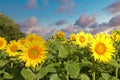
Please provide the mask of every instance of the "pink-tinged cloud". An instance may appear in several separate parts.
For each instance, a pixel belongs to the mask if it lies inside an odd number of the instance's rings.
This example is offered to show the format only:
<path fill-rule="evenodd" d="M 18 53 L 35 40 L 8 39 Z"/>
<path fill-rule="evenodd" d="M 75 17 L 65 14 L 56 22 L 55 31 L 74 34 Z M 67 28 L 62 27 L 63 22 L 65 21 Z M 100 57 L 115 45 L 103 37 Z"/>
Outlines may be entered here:
<path fill-rule="evenodd" d="M 113 3 L 106 7 L 105 10 L 106 8 L 109 12 L 110 10 L 110 13 L 114 14 L 115 13 L 119 13 L 120 11 L 120 1 Z"/>
<path fill-rule="evenodd" d="M 74 25 L 68 25 L 68 27 L 61 29 L 62 31 L 68 34 L 72 33 L 73 31 L 74 33 Z"/>
<path fill-rule="evenodd" d="M 102 32 L 108 28 L 109 27 L 95 27 L 97 28 L 93 28 L 90 32 L 93 34 L 99 33 Z"/>
<path fill-rule="evenodd" d="M 42 36 L 46 39 L 50 37 L 50 36 L 56 32 L 56 29 L 50 28 L 37 27 L 34 27 L 32 28 L 30 33 L 34 33 L 38 35 Z"/>
<path fill-rule="evenodd" d="M 38 5 L 36 1 L 37 0 L 27 0 L 27 8 L 36 8 Z"/>
<path fill-rule="evenodd" d="M 111 19 L 109 22 L 109 25 L 112 26 L 120 26 L 120 15 L 118 15 L 112 18 Z"/>
<path fill-rule="evenodd" d="M 37 25 L 37 18 L 35 17 L 31 17 L 29 18 L 24 22 L 20 25 L 20 26 L 28 28 L 30 28 Z"/>
<path fill-rule="evenodd" d="M 97 24 L 96 27 L 91 27 L 92 29 L 90 32 L 94 34 L 101 32 L 106 33 L 110 33 L 114 30 L 120 29 L 120 15 L 118 15 L 116 16 L 111 18 L 109 22 L 107 23 Z"/>
<path fill-rule="evenodd" d="M 77 21 L 76 19 L 75 25 L 80 27 L 83 28 L 95 22 L 97 17 L 96 14 L 92 15 L 91 17 L 87 14 L 83 14 Z"/>
<path fill-rule="evenodd" d="M 56 0 L 58 1 L 60 5 L 56 11 L 58 13 L 65 13 L 73 11 L 74 5 L 74 4 L 73 0 Z"/>
<path fill-rule="evenodd" d="M 66 28 L 67 32 L 72 33 L 74 29 L 74 26 L 72 25 L 70 25 Z"/>
<path fill-rule="evenodd" d="M 37 26 L 37 18 L 35 17 L 31 17 L 29 18 L 25 21 L 21 23 L 19 23 L 20 28 L 22 31 L 22 32 L 26 33 L 30 33 L 31 32 L 31 28 L 35 26 Z"/>
<path fill-rule="evenodd" d="M 99 32 L 102 33 L 110 33 L 111 35 L 112 31 L 120 29 L 120 26 L 114 27 L 115 26 L 112 26 L 104 28 Z"/>
<path fill-rule="evenodd" d="M 23 33 L 27 34 L 30 33 L 34 33 L 38 35 L 40 35 L 47 39 L 47 38 L 56 32 L 56 28 L 44 28 L 40 26 L 37 25 L 37 18 L 35 17 L 31 17 L 29 18 L 25 21 L 23 23 L 19 23 L 20 27 L 20 29 Z"/>
<path fill-rule="evenodd" d="M 60 20 L 54 23 L 56 26 L 60 26 L 65 24 L 67 22 L 63 19 L 61 20 Z"/>

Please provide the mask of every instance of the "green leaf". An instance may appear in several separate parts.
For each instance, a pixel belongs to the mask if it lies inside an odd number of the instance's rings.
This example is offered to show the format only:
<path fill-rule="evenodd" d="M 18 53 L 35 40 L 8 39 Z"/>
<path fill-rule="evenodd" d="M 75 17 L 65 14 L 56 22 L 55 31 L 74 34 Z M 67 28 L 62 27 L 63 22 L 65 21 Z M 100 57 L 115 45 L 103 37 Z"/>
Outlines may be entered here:
<path fill-rule="evenodd" d="M 0 67 L 1 67 L 5 66 L 8 62 L 8 60 L 0 60 Z"/>
<path fill-rule="evenodd" d="M 48 72 L 46 68 L 47 67 L 41 67 L 39 72 L 36 74 L 36 78 L 39 79 L 43 78 Z"/>
<path fill-rule="evenodd" d="M 54 57 L 54 56 L 50 54 L 46 54 L 48 60 L 49 59 L 53 59 Z"/>
<path fill-rule="evenodd" d="M 88 67 L 93 66 L 93 63 L 89 61 L 86 59 L 82 59 L 81 62 L 82 60 L 82 65 L 85 66 L 90 66 Z"/>
<path fill-rule="evenodd" d="M 68 51 L 67 50 L 64 46 L 64 45 L 59 42 L 55 42 L 55 45 L 59 51 L 59 52 L 58 56 L 62 58 L 64 58 L 68 55 Z"/>
<path fill-rule="evenodd" d="M 11 78 L 15 77 L 10 74 L 6 72 L 4 74 L 4 78 L 7 79 L 13 79 Z"/>
<path fill-rule="evenodd" d="M 26 80 L 33 80 L 35 75 L 29 68 L 23 68 L 21 72 L 21 74 L 25 79 Z"/>
<path fill-rule="evenodd" d="M 101 77 L 97 80 L 105 80 L 105 79 Z"/>
<path fill-rule="evenodd" d="M 80 79 L 83 80 L 90 80 L 90 78 L 85 74 L 81 74 Z"/>
<path fill-rule="evenodd" d="M 101 73 L 102 77 L 106 80 L 109 80 L 110 76 L 108 73 Z"/>
<path fill-rule="evenodd" d="M 70 77 L 73 78 L 77 78 L 79 74 L 80 68 L 79 64 L 77 62 L 73 62 L 71 63 L 66 63 L 65 67 L 67 71 L 68 74 L 70 74 Z"/>
<path fill-rule="evenodd" d="M 59 64 L 57 63 L 52 63 L 48 65 L 47 66 L 46 68 L 48 72 L 56 72 L 56 70 L 55 66 Z"/>
<path fill-rule="evenodd" d="M 115 77 L 114 77 L 111 79 L 109 80 L 120 80 L 118 79 Z"/>
<path fill-rule="evenodd" d="M 61 80 L 57 74 L 53 74 L 50 76 L 50 80 Z"/>
<path fill-rule="evenodd" d="M 120 63 L 116 63 L 118 62 L 114 60 L 111 60 L 109 64 L 115 67 L 120 68 Z"/>

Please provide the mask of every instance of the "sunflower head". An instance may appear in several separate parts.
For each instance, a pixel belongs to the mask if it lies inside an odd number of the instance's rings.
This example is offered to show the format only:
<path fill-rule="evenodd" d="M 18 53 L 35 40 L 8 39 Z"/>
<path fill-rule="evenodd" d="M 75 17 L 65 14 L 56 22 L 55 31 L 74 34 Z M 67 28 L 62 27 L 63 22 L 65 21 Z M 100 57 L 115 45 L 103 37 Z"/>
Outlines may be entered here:
<path fill-rule="evenodd" d="M 109 62 L 107 61 L 111 60 L 113 53 L 114 51 L 115 53 L 115 47 L 114 49 L 113 44 L 111 38 L 108 37 L 107 38 L 105 34 L 96 34 L 95 38 L 93 40 L 90 45 L 91 47 L 90 48 L 92 53 L 92 57 L 96 60 L 100 61 L 101 62 Z"/>
<path fill-rule="evenodd" d="M 20 54 L 19 59 L 24 62 L 25 62 L 25 66 L 28 67 L 30 67 L 31 66 L 35 68 L 38 64 L 44 62 L 44 61 L 46 57 L 45 54 L 47 53 L 46 49 L 47 50 L 43 41 L 35 40 L 31 42 L 31 41 L 25 43 L 25 44 L 22 49 L 22 53 Z"/>
<path fill-rule="evenodd" d="M 61 39 L 61 43 L 64 44 L 66 43 L 66 39 L 65 37 L 62 41 Z"/>
<path fill-rule="evenodd" d="M 7 41 L 4 39 L 6 38 L 0 37 L 0 50 L 2 50 L 6 47 Z"/>
<path fill-rule="evenodd" d="M 58 38 L 64 38 L 64 32 L 60 31 L 58 31 L 57 34 Z"/>
<path fill-rule="evenodd" d="M 93 36 L 91 33 L 87 33 L 86 36 L 87 36 L 87 40 L 90 44 L 91 43 L 94 37 Z"/>
<path fill-rule="evenodd" d="M 75 34 L 71 34 L 70 37 L 70 38 L 71 41 L 75 41 L 76 39 L 76 35 Z"/>
<path fill-rule="evenodd" d="M 18 42 L 22 45 L 24 45 L 26 42 L 27 41 L 23 38 L 19 39 Z"/>
<path fill-rule="evenodd" d="M 112 34 L 112 36 L 113 40 L 118 41 L 120 41 L 120 34 Z"/>
<path fill-rule="evenodd" d="M 32 40 L 36 39 L 36 34 L 28 34 L 26 38 L 26 40 L 30 41 L 34 41 Z"/>
<path fill-rule="evenodd" d="M 13 41 L 9 41 L 11 42 L 7 45 L 7 49 L 6 52 L 10 55 L 8 56 L 14 57 L 20 54 L 19 53 L 18 51 L 19 49 L 20 44 L 16 41 L 14 39 Z"/>
<path fill-rule="evenodd" d="M 30 41 L 31 42 L 35 40 L 37 40 L 41 42 L 41 40 L 44 44 L 45 42 L 42 36 L 38 36 L 35 34 L 28 34 L 26 38 L 24 39 L 29 42 Z"/>
<path fill-rule="evenodd" d="M 52 37 L 52 39 L 55 39 L 56 37 L 57 36 L 53 34 Z"/>
<path fill-rule="evenodd" d="M 86 34 L 82 31 L 81 30 L 78 34 L 77 32 L 76 39 L 76 44 L 82 47 L 85 47 L 86 46 L 88 42 Z"/>
<path fill-rule="evenodd" d="M 120 41 L 120 30 L 115 30 L 117 31 L 113 31 L 112 34 L 112 39 L 116 41 Z"/>

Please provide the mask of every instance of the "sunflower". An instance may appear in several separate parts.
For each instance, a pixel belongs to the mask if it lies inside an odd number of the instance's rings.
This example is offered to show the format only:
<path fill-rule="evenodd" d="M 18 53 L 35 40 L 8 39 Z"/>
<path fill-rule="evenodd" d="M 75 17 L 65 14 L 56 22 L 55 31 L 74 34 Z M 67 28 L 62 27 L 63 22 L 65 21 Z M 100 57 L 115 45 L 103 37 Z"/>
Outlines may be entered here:
<path fill-rule="evenodd" d="M 114 39 L 115 41 L 117 33 L 115 32 L 113 32 L 112 35 L 112 39 Z"/>
<path fill-rule="evenodd" d="M 4 39 L 6 38 L 0 37 L 0 50 L 4 49 L 7 43 L 8 42 Z"/>
<path fill-rule="evenodd" d="M 31 41 L 32 41 L 36 38 L 36 34 L 29 34 L 26 36 L 26 40 Z"/>
<path fill-rule="evenodd" d="M 90 48 L 93 53 L 92 56 L 95 60 L 95 61 L 98 60 L 101 62 L 105 62 L 104 63 L 109 61 L 110 60 L 111 60 L 113 53 L 114 51 L 115 53 L 115 47 L 114 49 L 112 41 L 109 37 L 105 37 L 107 36 L 103 34 L 96 34 L 96 35 L 92 42 L 91 43 Z"/>
<path fill-rule="evenodd" d="M 13 40 L 11 41 L 10 42 L 7 46 L 7 50 L 6 51 L 9 55 L 10 57 L 14 57 L 18 55 L 19 54 L 18 49 L 19 51 L 19 45 L 20 45 L 17 41 Z"/>
<path fill-rule="evenodd" d="M 75 41 L 76 39 L 76 35 L 75 34 L 71 34 L 70 37 L 70 38 L 71 41 Z"/>
<path fill-rule="evenodd" d="M 68 41 L 65 40 L 67 39 L 65 38 L 61 40 L 61 43 L 64 44 Z"/>
<path fill-rule="evenodd" d="M 19 59 L 24 62 L 25 62 L 25 66 L 28 67 L 32 66 L 33 67 L 35 68 L 38 64 L 44 62 L 45 58 L 46 58 L 45 53 L 47 53 L 46 48 L 43 42 L 37 41 L 39 40 L 35 40 L 31 42 L 26 42 L 26 43 L 22 49 L 22 53 L 20 54 Z"/>
<path fill-rule="evenodd" d="M 52 37 L 52 39 L 55 39 L 56 37 L 57 36 L 53 34 Z"/>
<path fill-rule="evenodd" d="M 116 36 L 116 41 L 120 41 L 120 35 L 118 33 Z"/>
<path fill-rule="evenodd" d="M 31 41 L 31 42 L 35 40 L 37 40 L 41 41 L 45 43 L 44 39 L 42 38 L 44 37 L 38 36 L 35 34 L 29 34 L 26 36 L 26 40 Z"/>
<path fill-rule="evenodd" d="M 58 30 L 57 35 L 59 38 L 64 38 L 64 32 L 60 31 L 59 32 Z"/>
<path fill-rule="evenodd" d="M 91 43 L 92 42 L 93 36 L 91 33 L 87 33 L 86 35 L 87 37 L 88 43 Z"/>
<path fill-rule="evenodd" d="M 82 31 L 76 34 L 76 44 L 82 47 L 85 47 L 86 46 L 88 42 L 86 34 Z"/>
<path fill-rule="evenodd" d="M 23 44 L 24 46 L 27 41 L 23 38 L 22 38 L 17 41 L 20 45 L 19 44 L 20 48 L 22 48 Z"/>
<path fill-rule="evenodd" d="M 120 41 L 120 34 L 112 34 L 112 39 L 116 41 Z"/>

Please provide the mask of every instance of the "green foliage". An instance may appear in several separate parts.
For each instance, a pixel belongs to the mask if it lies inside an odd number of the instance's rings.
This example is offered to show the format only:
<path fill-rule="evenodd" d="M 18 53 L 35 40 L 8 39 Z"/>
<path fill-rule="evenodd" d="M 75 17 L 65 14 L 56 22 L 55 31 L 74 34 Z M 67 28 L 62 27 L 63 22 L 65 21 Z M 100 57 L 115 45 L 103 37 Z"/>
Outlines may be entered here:
<path fill-rule="evenodd" d="M 21 72 L 21 73 L 23 76 L 25 80 L 33 80 L 35 75 L 30 69 L 27 69 L 23 68 Z"/>
<path fill-rule="evenodd" d="M 58 57 L 63 58 L 65 58 L 68 54 L 67 48 L 66 50 L 64 45 L 61 45 L 63 44 L 57 41 L 54 43 L 53 43 L 58 51 Z"/>
<path fill-rule="evenodd" d="M 81 80 L 90 80 L 90 78 L 85 74 L 81 74 L 80 79 Z"/>
<path fill-rule="evenodd" d="M 0 35 L 1 37 L 5 37 L 7 41 L 14 40 L 19 40 L 17 39 L 21 38 L 25 36 L 21 31 L 20 32 L 19 25 L 15 23 L 12 19 L 8 17 L 3 14 L 0 14 Z"/>
<path fill-rule="evenodd" d="M 50 80 L 61 80 L 58 76 L 57 74 L 53 74 L 50 76 Z"/>
<path fill-rule="evenodd" d="M 80 69 L 80 66 L 78 62 L 70 62 L 72 63 L 68 62 L 70 63 L 66 63 L 65 68 L 67 70 L 67 74 L 70 75 L 71 78 L 76 78 L 74 79 L 78 78 L 79 73 Z"/>
<path fill-rule="evenodd" d="M 54 39 L 51 38 L 47 40 L 46 41 L 45 45 L 46 43 L 48 53 L 46 54 L 46 58 L 45 62 L 40 64 L 36 67 L 35 68 L 31 67 L 28 68 L 26 67 L 24 62 L 19 61 L 18 56 L 16 57 L 10 57 L 6 54 L 5 50 L 0 50 L 0 80 L 119 80 L 120 78 L 120 56 L 120 50 L 119 52 L 120 46 L 119 41 L 117 42 L 115 41 L 113 42 L 116 50 L 115 54 L 112 59 L 109 63 L 104 63 L 93 60 L 93 59 L 91 56 L 91 51 L 90 51 L 88 46 L 84 47 L 81 47 L 75 44 L 70 42 L 69 40 L 64 43 L 61 42 L 62 39 L 58 38 Z"/>

